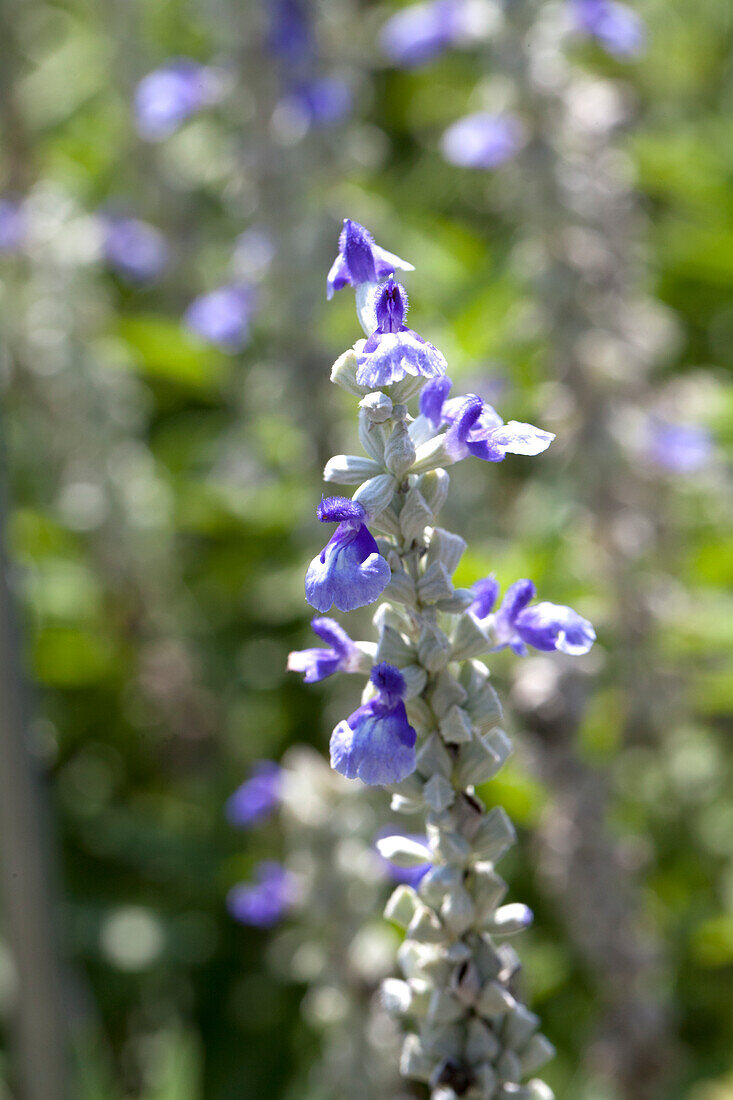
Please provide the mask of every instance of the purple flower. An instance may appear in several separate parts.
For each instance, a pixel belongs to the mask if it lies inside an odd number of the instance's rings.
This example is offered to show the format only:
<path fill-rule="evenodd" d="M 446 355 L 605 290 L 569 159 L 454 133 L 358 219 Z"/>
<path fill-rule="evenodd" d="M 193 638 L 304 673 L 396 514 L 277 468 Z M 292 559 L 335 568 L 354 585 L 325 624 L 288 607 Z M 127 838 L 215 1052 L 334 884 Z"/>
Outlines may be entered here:
<path fill-rule="evenodd" d="M 408 271 L 414 270 L 413 266 L 375 244 L 374 239 L 364 227 L 349 219 L 345 219 L 339 239 L 339 252 L 327 276 L 327 298 L 330 300 L 335 292 L 349 285 L 356 287 L 363 283 L 378 282 L 397 270 Z"/>
<path fill-rule="evenodd" d="M 334 605 L 340 610 L 346 612 L 372 603 L 379 598 L 391 579 L 391 571 L 387 562 L 379 553 L 376 541 L 366 526 L 366 513 L 362 505 L 347 498 L 334 497 L 322 499 L 316 515 L 321 522 L 338 522 L 338 527 L 320 555 L 313 559 L 307 571 L 305 582 L 306 597 L 309 603 L 324 614 Z"/>
<path fill-rule="evenodd" d="M 288 655 L 287 670 L 304 673 L 304 683 L 313 683 L 323 680 L 338 671 L 351 672 L 359 671 L 360 653 L 357 647 L 338 623 L 328 618 L 316 618 L 311 621 L 312 630 L 328 644 L 328 648 L 315 648 L 292 652 Z"/>
<path fill-rule="evenodd" d="M 269 31 L 267 37 L 267 45 L 270 52 L 291 66 L 309 62 L 314 52 L 314 45 L 311 22 L 308 17 L 307 4 L 302 0 L 265 0 L 269 21 Z"/>
<path fill-rule="evenodd" d="M 407 375 L 435 378 L 445 374 L 447 363 L 441 352 L 404 324 L 407 307 L 407 296 L 403 287 L 390 275 L 388 282 L 377 292 L 376 307 L 377 328 L 367 340 L 357 357 L 358 361 L 356 380 L 359 385 L 377 389 L 400 381 Z"/>
<path fill-rule="evenodd" d="M 104 232 L 103 251 L 106 261 L 124 277 L 134 282 L 147 282 L 159 275 L 167 265 L 169 257 L 168 245 L 163 235 L 155 228 L 144 221 L 119 215 L 104 215 L 102 221 Z"/>
<path fill-rule="evenodd" d="M 405 884 L 416 888 L 424 877 L 432 869 L 432 863 L 428 862 L 421 865 L 410 867 L 402 867 L 385 858 L 380 853 L 379 858 L 389 876 L 392 881 Z M 403 836 L 408 839 L 427 847 L 428 841 L 425 835 L 405 833 L 399 833 L 386 828 L 380 832 L 380 837 L 395 836 Z"/>
<path fill-rule="evenodd" d="M 591 648 L 596 638 L 593 626 L 569 607 L 545 602 L 529 607 L 530 602 L 537 594 L 532 580 L 522 579 L 511 585 L 505 595 L 501 605 L 494 615 L 492 627 L 497 644 L 495 648 L 500 649 L 508 645 L 520 656 L 527 656 L 527 644 L 541 651 L 557 650 L 575 656 L 587 653 Z"/>
<path fill-rule="evenodd" d="M 250 777 L 229 798 L 226 805 L 226 815 L 230 824 L 239 827 L 247 827 L 260 823 L 270 816 L 279 804 L 281 788 L 281 769 L 274 761 L 263 760 L 254 764 Z"/>
<path fill-rule="evenodd" d="M 250 322 L 254 307 L 254 297 L 251 289 L 239 284 L 227 284 L 195 299 L 188 307 L 185 316 L 186 325 L 203 340 L 218 347 L 223 351 L 232 353 L 242 350 L 249 341 Z"/>
<path fill-rule="evenodd" d="M 570 6 L 574 21 L 578 30 L 597 39 L 612 56 L 624 59 L 638 57 L 644 50 L 646 37 L 644 24 L 638 15 L 627 5 L 610 0 L 570 0 Z"/>
<path fill-rule="evenodd" d="M 303 115 L 308 124 L 317 128 L 337 125 L 345 120 L 352 110 L 353 100 L 351 89 L 346 81 L 337 77 L 321 77 L 308 80 L 295 87 L 288 98 L 299 113 Z"/>
<path fill-rule="evenodd" d="M 440 428 L 444 418 L 443 411 L 446 400 L 452 386 L 451 380 L 445 375 L 428 381 L 421 391 L 419 399 L 420 413 L 427 418 L 435 430 Z"/>
<path fill-rule="evenodd" d="M 471 589 L 476 594 L 473 602 L 467 610 L 478 619 L 485 619 L 492 611 L 498 597 L 499 585 L 494 575 L 475 582 Z"/>
<path fill-rule="evenodd" d="M 232 916 L 242 923 L 263 928 L 273 927 L 283 917 L 295 899 L 296 893 L 292 875 L 277 861 L 263 861 L 255 869 L 254 882 L 250 884 L 241 883 L 231 889 L 227 898 L 227 906 Z"/>
<path fill-rule="evenodd" d="M 407 68 L 420 66 L 438 56 L 451 46 L 463 28 L 460 17 L 466 0 L 431 0 L 431 2 L 413 4 L 399 11 L 384 24 L 380 36 L 380 44 L 387 57 L 395 64 Z"/>
<path fill-rule="evenodd" d="M 19 199 L 3 198 L 0 202 L 0 252 L 8 253 L 18 250 L 23 243 L 26 229 L 26 220 L 24 211 Z"/>
<path fill-rule="evenodd" d="M 709 464 L 713 451 L 711 436 L 704 428 L 695 425 L 678 423 L 664 422 L 652 417 L 648 424 L 648 437 L 646 441 L 646 451 L 648 459 L 657 466 L 671 473 L 684 474 L 697 472 Z"/>
<path fill-rule="evenodd" d="M 403 700 L 406 689 L 404 678 L 397 669 L 384 662 L 373 667 L 370 679 L 378 691 L 377 695 L 336 726 L 331 736 L 330 749 L 332 767 L 347 778 L 359 778 L 367 785 L 378 785 L 401 782 L 416 769 L 415 731 L 409 724 Z"/>
<path fill-rule="evenodd" d="M 460 167 L 489 170 L 496 168 L 513 156 L 520 149 L 523 139 L 523 126 L 516 117 L 508 114 L 497 115 L 486 112 L 480 112 L 465 117 L 452 124 L 444 134 L 442 140 L 443 155 L 448 162 Z"/>
<path fill-rule="evenodd" d="M 471 455 L 492 462 L 500 462 L 510 453 L 530 456 L 539 454 L 546 450 L 554 439 L 555 435 L 529 424 L 513 421 L 505 424 L 494 408 L 475 395 L 468 395 L 464 398 L 446 402 L 443 407 L 443 416 L 450 424 L 445 440 L 445 445 L 454 462 Z"/>
<path fill-rule="evenodd" d="M 218 100 L 221 93 L 221 83 L 215 70 L 185 58 L 174 60 L 146 75 L 139 83 L 135 92 L 134 102 L 137 128 L 140 136 L 149 141 L 159 141 L 173 134 L 183 122 L 203 107 Z"/>

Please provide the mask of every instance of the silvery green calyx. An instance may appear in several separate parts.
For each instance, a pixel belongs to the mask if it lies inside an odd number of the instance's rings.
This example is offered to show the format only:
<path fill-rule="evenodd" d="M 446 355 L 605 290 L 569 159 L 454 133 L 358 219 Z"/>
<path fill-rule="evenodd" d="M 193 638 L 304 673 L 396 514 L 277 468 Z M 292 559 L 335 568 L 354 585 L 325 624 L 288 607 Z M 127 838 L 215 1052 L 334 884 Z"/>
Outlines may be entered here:
<path fill-rule="evenodd" d="M 288 665 L 316 681 L 336 671 L 370 672 L 360 706 L 334 728 L 330 746 L 332 767 L 343 775 L 392 792 L 392 810 L 419 818 L 415 836 L 383 836 L 379 852 L 393 864 L 425 872 L 396 888 L 385 914 L 406 932 L 398 957 L 404 978 L 385 982 L 383 997 L 388 1010 L 403 1019 L 407 1033 L 401 1060 L 402 1075 L 429 1083 L 433 1100 L 464 1096 L 484 1100 L 547 1100 L 551 1090 L 531 1076 L 552 1056 L 552 1045 L 538 1033 L 539 1020 L 518 1000 L 514 981 L 520 962 L 506 939 L 529 925 L 533 914 L 523 904 L 503 902 L 507 888 L 494 866 L 514 841 L 514 828 L 500 807 L 487 812 L 475 790 L 498 772 L 512 748 L 500 725 L 502 710 L 481 656 L 508 646 L 521 656 L 531 648 L 577 654 L 588 652 L 596 636 L 590 623 L 568 607 L 534 602 L 536 588 L 528 579 L 513 583 L 499 603 L 499 584 L 493 577 L 480 580 L 470 589 L 456 587 L 453 578 L 467 544 L 438 524 L 449 486 L 448 467 L 468 458 L 500 463 L 509 454 L 537 456 L 551 444 L 554 435 L 532 425 L 508 421 L 474 394 L 452 397 L 444 356 L 405 323 L 407 296 L 390 269 L 376 286 L 365 248 L 377 249 L 368 235 L 359 238 L 358 265 L 339 252 L 356 292 L 369 282 L 371 300 L 357 300 L 361 320 L 372 314 L 374 329 L 336 362 L 331 379 L 359 399 L 359 438 L 367 456 L 338 455 L 325 466 L 326 481 L 357 486 L 352 497 L 325 497 L 316 510 L 320 521 L 339 524 L 329 542 L 307 569 L 307 600 L 321 612 L 375 605 L 376 644 L 353 642 L 330 620 L 314 619 L 313 628 L 331 647 L 292 654 Z M 419 394 L 417 410 L 408 403 Z"/>

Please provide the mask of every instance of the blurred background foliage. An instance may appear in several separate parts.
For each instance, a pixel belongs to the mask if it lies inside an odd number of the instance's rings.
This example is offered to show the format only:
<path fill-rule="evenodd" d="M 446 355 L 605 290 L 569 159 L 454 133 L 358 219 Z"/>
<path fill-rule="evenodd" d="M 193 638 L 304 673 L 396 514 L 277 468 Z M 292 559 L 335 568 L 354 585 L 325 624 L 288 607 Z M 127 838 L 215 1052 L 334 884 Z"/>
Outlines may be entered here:
<path fill-rule="evenodd" d="M 298 1011 L 303 988 L 271 975 L 260 934 L 233 924 L 223 907 L 227 888 L 280 849 L 276 822 L 242 838 L 225 823 L 222 805 L 253 762 L 301 741 L 325 749 L 327 732 L 353 700 L 353 687 L 307 689 L 284 671 L 287 654 L 309 638 L 302 575 L 319 537 L 314 516 L 324 458 L 354 444 L 352 401 L 328 385 L 329 363 L 357 336 L 348 292 L 325 309 L 325 277 L 345 214 L 370 226 L 381 244 L 413 262 L 411 324 L 443 350 L 461 387 L 488 386 L 504 415 L 557 430 L 558 443 L 541 462 L 459 470 L 446 523 L 470 537 L 459 583 L 495 572 L 502 584 L 531 575 L 544 599 L 570 603 L 596 622 L 600 644 L 583 665 L 583 706 L 568 750 L 585 780 L 599 777 L 607 800 L 604 826 L 631 884 L 643 934 L 653 945 L 648 991 L 665 1015 L 665 1097 L 717 1100 L 733 1097 L 733 768 L 730 751 L 732 546 L 728 538 L 723 454 L 733 430 L 733 405 L 723 377 L 733 362 L 733 10 L 722 0 L 645 0 L 650 47 L 642 60 L 624 67 L 588 43 L 577 46 L 577 65 L 621 84 L 631 120 L 619 153 L 639 193 L 643 289 L 659 298 L 670 335 L 647 380 L 639 422 L 651 412 L 693 422 L 712 435 L 712 452 L 699 469 L 676 473 L 657 467 L 639 445 L 638 423 L 618 423 L 619 454 L 602 475 L 635 486 L 625 570 L 651 614 L 630 641 L 609 555 L 583 501 L 584 454 L 562 439 L 573 413 L 544 331 L 531 317 L 532 287 L 516 251 L 522 228 L 496 174 L 458 170 L 439 156 L 440 133 L 472 106 L 475 86 L 492 75 L 483 51 L 448 52 L 425 69 L 388 68 L 378 49 L 378 30 L 395 6 L 339 0 L 310 4 L 321 72 L 347 81 L 352 109 L 323 126 L 283 99 L 288 62 L 266 51 L 268 5 L 234 1 L 2 0 L 2 195 L 24 201 L 26 242 L 0 253 L 5 534 L 30 690 L 30 745 L 49 805 L 60 898 L 53 919 L 64 957 L 76 1057 L 73 1095 L 81 1100 L 209 1100 L 296 1095 L 319 1038 Z M 522 947 L 529 995 L 559 1053 L 547 1078 L 564 1100 L 606 1100 L 623 1095 L 594 1043 L 609 984 L 569 933 L 533 836 L 552 836 L 568 807 L 542 756 L 553 730 L 546 704 L 559 674 L 537 657 L 521 666 L 502 653 L 492 667 L 520 747 L 515 760 L 483 794 L 513 816 L 523 839 L 505 868 L 515 895 L 529 901 L 538 916 Z M 144 141 L 135 131 L 132 100 L 139 79 L 174 56 L 218 67 L 227 92 L 162 142 Z M 245 346 L 217 348 L 183 320 L 190 302 L 235 277 L 255 287 L 256 301 Z M 111 263 L 100 241 L 107 210 L 118 210 L 155 225 L 168 242 L 168 263 L 155 279 L 132 280 Z M 17 995 L 11 947 L 0 942 L 3 1097 L 21 1097 L 7 1043 Z M 647 729 L 629 720 L 643 692 Z"/>

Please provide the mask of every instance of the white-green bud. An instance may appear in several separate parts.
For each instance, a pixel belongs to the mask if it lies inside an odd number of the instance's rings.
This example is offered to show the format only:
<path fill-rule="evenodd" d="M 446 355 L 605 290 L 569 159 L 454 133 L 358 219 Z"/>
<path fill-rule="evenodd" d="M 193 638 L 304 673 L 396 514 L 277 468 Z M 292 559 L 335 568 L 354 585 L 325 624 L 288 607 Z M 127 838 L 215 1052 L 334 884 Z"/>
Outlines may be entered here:
<path fill-rule="evenodd" d="M 442 600 L 450 599 L 453 593 L 453 587 L 450 574 L 444 565 L 439 562 L 433 562 L 428 567 L 425 573 L 418 582 L 417 589 L 419 597 L 423 603 L 435 603 Z"/>
<path fill-rule="evenodd" d="M 532 1036 L 524 1050 L 520 1055 L 520 1063 L 523 1077 L 538 1070 L 555 1057 L 555 1049 L 552 1043 L 543 1035 L 536 1034 Z"/>
<path fill-rule="evenodd" d="M 368 389 L 356 383 L 356 373 L 358 364 L 355 350 L 351 348 L 344 352 L 334 363 L 331 371 L 330 380 L 350 393 L 361 397 L 368 393 Z"/>
<path fill-rule="evenodd" d="M 440 814 L 449 808 L 455 800 L 456 794 L 452 785 L 441 773 L 434 773 L 425 784 L 423 794 L 424 799 L 433 811 Z"/>
<path fill-rule="evenodd" d="M 410 438 L 405 421 L 400 419 L 394 426 L 390 437 L 385 446 L 384 459 L 387 469 L 398 478 L 402 478 L 412 466 L 415 456 L 415 449 Z"/>
<path fill-rule="evenodd" d="M 371 478 L 359 486 L 352 498 L 363 506 L 370 520 L 375 519 L 381 515 L 391 502 L 394 495 L 396 484 L 394 477 L 388 474 L 380 474 Z"/>
<path fill-rule="evenodd" d="M 452 650 L 451 659 L 456 660 L 462 660 L 478 656 L 487 652 L 491 646 L 491 642 L 481 628 L 477 620 L 470 613 L 466 612 L 459 617 L 455 630 L 452 642 Z"/>
<path fill-rule="evenodd" d="M 378 839 L 376 846 L 381 856 L 385 859 L 399 867 L 413 868 L 431 862 L 432 856 L 430 849 L 418 841 L 399 835 L 395 835 Z"/>
<path fill-rule="evenodd" d="M 435 517 L 438 514 L 447 499 L 450 483 L 450 477 L 444 469 L 438 468 L 423 475 L 418 484 L 423 498 Z"/>
<path fill-rule="evenodd" d="M 323 476 L 325 481 L 341 484 L 359 484 L 365 480 L 384 473 L 384 467 L 372 459 L 364 456 L 342 455 L 337 455 L 329 459 L 325 467 Z"/>
<path fill-rule="evenodd" d="M 472 841 L 472 849 L 480 859 L 494 863 L 516 842 L 516 832 L 505 811 L 500 807 L 494 807 L 483 819 Z"/>
<path fill-rule="evenodd" d="M 484 922 L 484 929 L 492 935 L 501 936 L 513 935 L 526 929 L 532 922 L 532 912 L 527 906 L 521 903 L 512 903 L 498 908 L 491 917 Z"/>
<path fill-rule="evenodd" d="M 400 514 L 400 529 L 406 543 L 409 544 L 420 539 L 427 525 L 433 522 L 433 514 L 424 499 L 419 489 L 414 485 L 406 495 Z"/>
<path fill-rule="evenodd" d="M 446 435 L 443 433 L 422 444 L 416 448 L 415 459 L 410 471 L 411 474 L 422 474 L 451 464 L 453 460 L 445 446 Z"/>
<path fill-rule="evenodd" d="M 517 1003 L 513 1011 L 505 1023 L 503 1036 L 506 1044 L 515 1051 L 521 1051 L 530 1038 L 537 1030 L 540 1024 L 539 1017 L 528 1009 L 524 1004 Z M 524 1075 L 522 1068 L 520 1055 L 520 1072 Z"/>
<path fill-rule="evenodd" d="M 440 723 L 440 731 L 443 738 L 447 743 L 458 744 L 470 742 L 473 736 L 471 721 L 465 710 L 454 704 Z"/>
<path fill-rule="evenodd" d="M 368 418 L 374 423 L 382 423 L 390 419 L 393 411 L 393 403 L 391 398 L 387 395 L 380 391 L 375 391 L 366 395 L 359 403 L 359 407 L 365 411 Z"/>
<path fill-rule="evenodd" d="M 422 665 L 431 672 L 437 672 L 446 666 L 450 658 L 451 646 L 447 637 L 440 629 L 429 622 L 425 622 L 418 643 L 418 652 Z"/>
<path fill-rule="evenodd" d="M 385 623 L 382 627 L 377 648 L 377 662 L 386 662 L 400 669 L 415 663 L 416 653 L 414 648 L 405 638 L 402 633 L 390 625 Z"/>
<path fill-rule="evenodd" d="M 394 891 L 388 900 L 384 912 L 385 918 L 403 928 L 407 928 L 414 916 L 417 908 L 417 898 L 413 889 L 402 883 Z"/>
<path fill-rule="evenodd" d="M 384 464 L 385 445 L 388 437 L 388 425 L 378 424 L 371 421 L 365 411 L 361 410 L 359 414 L 358 428 L 360 442 L 369 456 L 383 468 Z"/>
<path fill-rule="evenodd" d="M 454 573 L 467 546 L 466 541 L 459 536 L 436 526 L 430 534 L 427 557 L 428 564 L 439 562 L 444 565 L 450 574 Z"/>

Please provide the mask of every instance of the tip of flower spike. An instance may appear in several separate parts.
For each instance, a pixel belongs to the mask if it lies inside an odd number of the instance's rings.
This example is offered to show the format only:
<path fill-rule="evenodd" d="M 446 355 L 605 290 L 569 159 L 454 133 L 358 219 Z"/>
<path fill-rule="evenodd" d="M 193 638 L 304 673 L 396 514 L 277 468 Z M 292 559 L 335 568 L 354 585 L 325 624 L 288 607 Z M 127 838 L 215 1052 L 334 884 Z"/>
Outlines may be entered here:
<path fill-rule="evenodd" d="M 331 497 L 322 499 L 317 508 L 317 517 L 320 522 L 340 522 L 348 520 L 364 520 L 366 514 L 362 504 L 345 497 Z"/>
<path fill-rule="evenodd" d="M 344 222 L 339 241 L 339 250 L 346 263 L 352 284 L 356 286 L 365 282 L 377 282 L 377 277 L 374 256 L 374 240 L 370 233 L 360 224 L 347 218 Z"/>
<path fill-rule="evenodd" d="M 369 679 L 381 694 L 399 698 L 403 698 L 406 692 L 406 682 L 399 670 L 385 662 L 373 666 Z"/>

